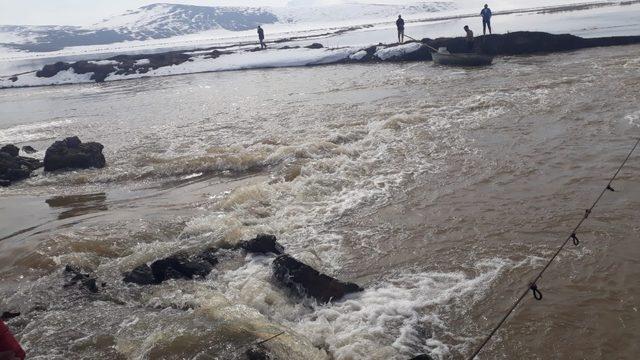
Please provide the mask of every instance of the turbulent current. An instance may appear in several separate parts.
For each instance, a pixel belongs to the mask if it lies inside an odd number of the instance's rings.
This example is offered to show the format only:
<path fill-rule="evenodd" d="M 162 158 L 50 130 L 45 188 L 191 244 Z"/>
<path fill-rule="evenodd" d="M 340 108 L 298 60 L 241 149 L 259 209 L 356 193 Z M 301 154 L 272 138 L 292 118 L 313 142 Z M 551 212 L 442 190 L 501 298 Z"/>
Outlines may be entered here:
<path fill-rule="evenodd" d="M 243 359 L 248 345 L 284 332 L 264 345 L 279 359 L 406 359 L 424 352 L 437 359 L 460 359 L 470 354 L 560 244 L 593 201 L 640 134 L 640 46 L 629 46 L 541 56 L 500 58 L 492 67 L 474 70 L 444 68 L 428 63 L 344 65 L 189 75 L 118 82 L 0 91 L 0 144 L 33 145 L 41 158 L 52 141 L 71 135 L 104 144 L 108 165 L 105 169 L 43 174 L 0 190 L 0 311 L 20 311 L 22 315 L 7 322 L 32 359 Z M 640 206 L 640 156 L 634 156 L 622 173 L 584 226 L 579 247 L 568 247 L 539 282 L 545 300 L 526 299 L 481 355 L 481 359 L 635 359 L 640 350 L 640 254 L 638 210 Z M 214 271 L 203 280 L 170 280 L 160 285 L 140 286 L 123 284 L 121 274 L 141 264 L 182 251 L 194 253 L 207 247 L 232 245 L 261 233 L 275 234 L 290 254 L 329 275 L 361 285 L 366 290 L 325 306 L 294 296 L 272 280 L 271 257 L 224 250 Z M 74 265 L 96 276 L 104 286 L 97 295 L 64 285 L 64 265 Z"/>

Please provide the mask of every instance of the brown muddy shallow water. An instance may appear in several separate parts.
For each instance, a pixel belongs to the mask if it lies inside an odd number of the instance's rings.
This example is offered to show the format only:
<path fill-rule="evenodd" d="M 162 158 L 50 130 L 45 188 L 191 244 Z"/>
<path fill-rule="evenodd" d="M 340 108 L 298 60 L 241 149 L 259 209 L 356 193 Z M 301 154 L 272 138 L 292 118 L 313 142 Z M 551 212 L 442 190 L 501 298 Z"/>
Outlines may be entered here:
<path fill-rule="evenodd" d="M 9 323 L 32 359 L 151 359 L 155 358 L 242 359 L 247 344 L 286 331 L 266 346 L 281 359 L 405 359 L 424 352 L 438 359 L 461 359 L 469 355 L 572 229 L 640 135 L 640 46 L 628 46 L 540 56 L 501 58 L 490 68 L 472 70 L 444 68 L 425 63 L 337 66 L 207 74 L 126 81 L 108 84 L 8 90 L 0 91 L 0 143 L 30 144 L 42 152 L 53 140 L 70 135 L 104 143 L 108 168 L 60 174 L 42 174 L 0 191 L 0 308 L 24 313 Z M 481 359 L 635 359 L 640 351 L 640 224 L 640 154 L 634 155 L 624 170 L 582 229 L 580 247 L 569 246 L 539 282 L 544 301 L 527 298 L 485 350 Z M 231 244 L 261 232 L 276 234 L 288 252 L 330 275 L 360 284 L 367 290 L 330 305 L 319 305 L 292 297 L 271 280 L 270 258 L 226 252 L 216 270 L 203 280 L 166 282 L 157 286 L 140 287 L 123 285 L 120 274 L 141 264 L 183 250 L 190 252 L 212 245 Z M 64 286 L 62 270 L 69 263 L 92 273 L 107 285 L 97 296 Z"/>

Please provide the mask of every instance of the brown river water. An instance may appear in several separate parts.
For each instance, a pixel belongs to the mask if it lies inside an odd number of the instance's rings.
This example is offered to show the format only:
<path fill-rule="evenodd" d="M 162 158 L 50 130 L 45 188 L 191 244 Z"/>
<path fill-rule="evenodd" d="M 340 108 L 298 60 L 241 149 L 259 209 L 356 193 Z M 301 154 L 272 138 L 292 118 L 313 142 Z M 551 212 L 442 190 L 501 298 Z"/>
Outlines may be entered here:
<path fill-rule="evenodd" d="M 7 322 L 32 359 L 243 359 L 247 345 L 285 331 L 266 345 L 279 359 L 406 359 L 423 352 L 437 359 L 463 359 L 483 339 L 580 219 L 640 135 L 640 46 L 628 46 L 539 56 L 499 58 L 491 68 L 454 70 L 427 63 L 382 64 L 246 71 L 143 79 L 111 83 L 8 90 L 0 91 L 0 143 L 30 144 L 42 152 L 53 140 L 72 135 L 105 144 L 106 169 L 37 175 L 0 192 L 0 310 L 20 311 L 23 315 Z M 617 191 L 606 195 L 580 231 L 581 246 L 567 246 L 538 284 L 545 297 L 539 302 L 528 296 L 478 358 L 483 359 L 637 359 L 640 349 L 640 153 L 635 154 L 613 184 Z M 274 233 L 290 254 L 332 276 L 360 284 L 367 290 L 326 306 L 290 296 L 271 279 L 271 257 L 224 252 L 220 263 L 206 279 L 169 281 L 157 286 L 125 286 L 121 274 L 141 264 L 181 251 L 195 252 L 204 247 L 233 244 L 261 232 Z M 64 287 L 63 269 L 66 264 L 76 265 L 106 284 L 98 295 L 90 295 L 75 287 Z"/>

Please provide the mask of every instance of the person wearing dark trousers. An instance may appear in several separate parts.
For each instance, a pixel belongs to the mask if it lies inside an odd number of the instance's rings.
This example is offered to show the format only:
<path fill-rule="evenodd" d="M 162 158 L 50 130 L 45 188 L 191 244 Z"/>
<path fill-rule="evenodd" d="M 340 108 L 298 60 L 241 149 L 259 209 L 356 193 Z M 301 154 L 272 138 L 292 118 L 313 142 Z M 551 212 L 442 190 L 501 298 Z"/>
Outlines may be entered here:
<path fill-rule="evenodd" d="M 258 25 L 257 31 L 259 39 L 261 49 L 266 49 L 267 47 L 264 41 L 264 30 L 259 26 Z"/>
<path fill-rule="evenodd" d="M 482 18 L 483 24 L 483 34 L 486 35 L 486 30 L 488 26 L 489 34 L 493 33 L 492 32 L 491 25 L 491 21 L 492 13 L 490 9 L 486 3 L 480 14 Z"/>
<path fill-rule="evenodd" d="M 402 15 L 399 15 L 397 20 L 396 23 L 398 34 L 398 41 L 399 43 L 403 43 L 404 41 L 404 29 L 405 23 L 401 16 Z"/>
<path fill-rule="evenodd" d="M 474 44 L 474 34 L 472 30 L 466 25 L 465 24 L 464 29 L 466 33 L 466 36 L 467 52 L 473 52 Z"/>

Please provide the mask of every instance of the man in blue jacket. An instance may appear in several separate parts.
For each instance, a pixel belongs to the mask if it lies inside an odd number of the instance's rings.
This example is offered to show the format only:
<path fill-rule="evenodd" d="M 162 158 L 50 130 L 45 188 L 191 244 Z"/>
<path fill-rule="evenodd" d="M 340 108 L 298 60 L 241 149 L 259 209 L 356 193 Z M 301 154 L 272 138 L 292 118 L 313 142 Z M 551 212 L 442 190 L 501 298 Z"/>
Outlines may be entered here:
<path fill-rule="evenodd" d="M 486 34 L 486 28 L 488 27 L 490 35 L 492 33 L 491 24 L 490 20 L 491 20 L 492 13 L 490 9 L 486 3 L 480 14 L 482 16 L 483 24 L 483 34 L 487 35 Z"/>

